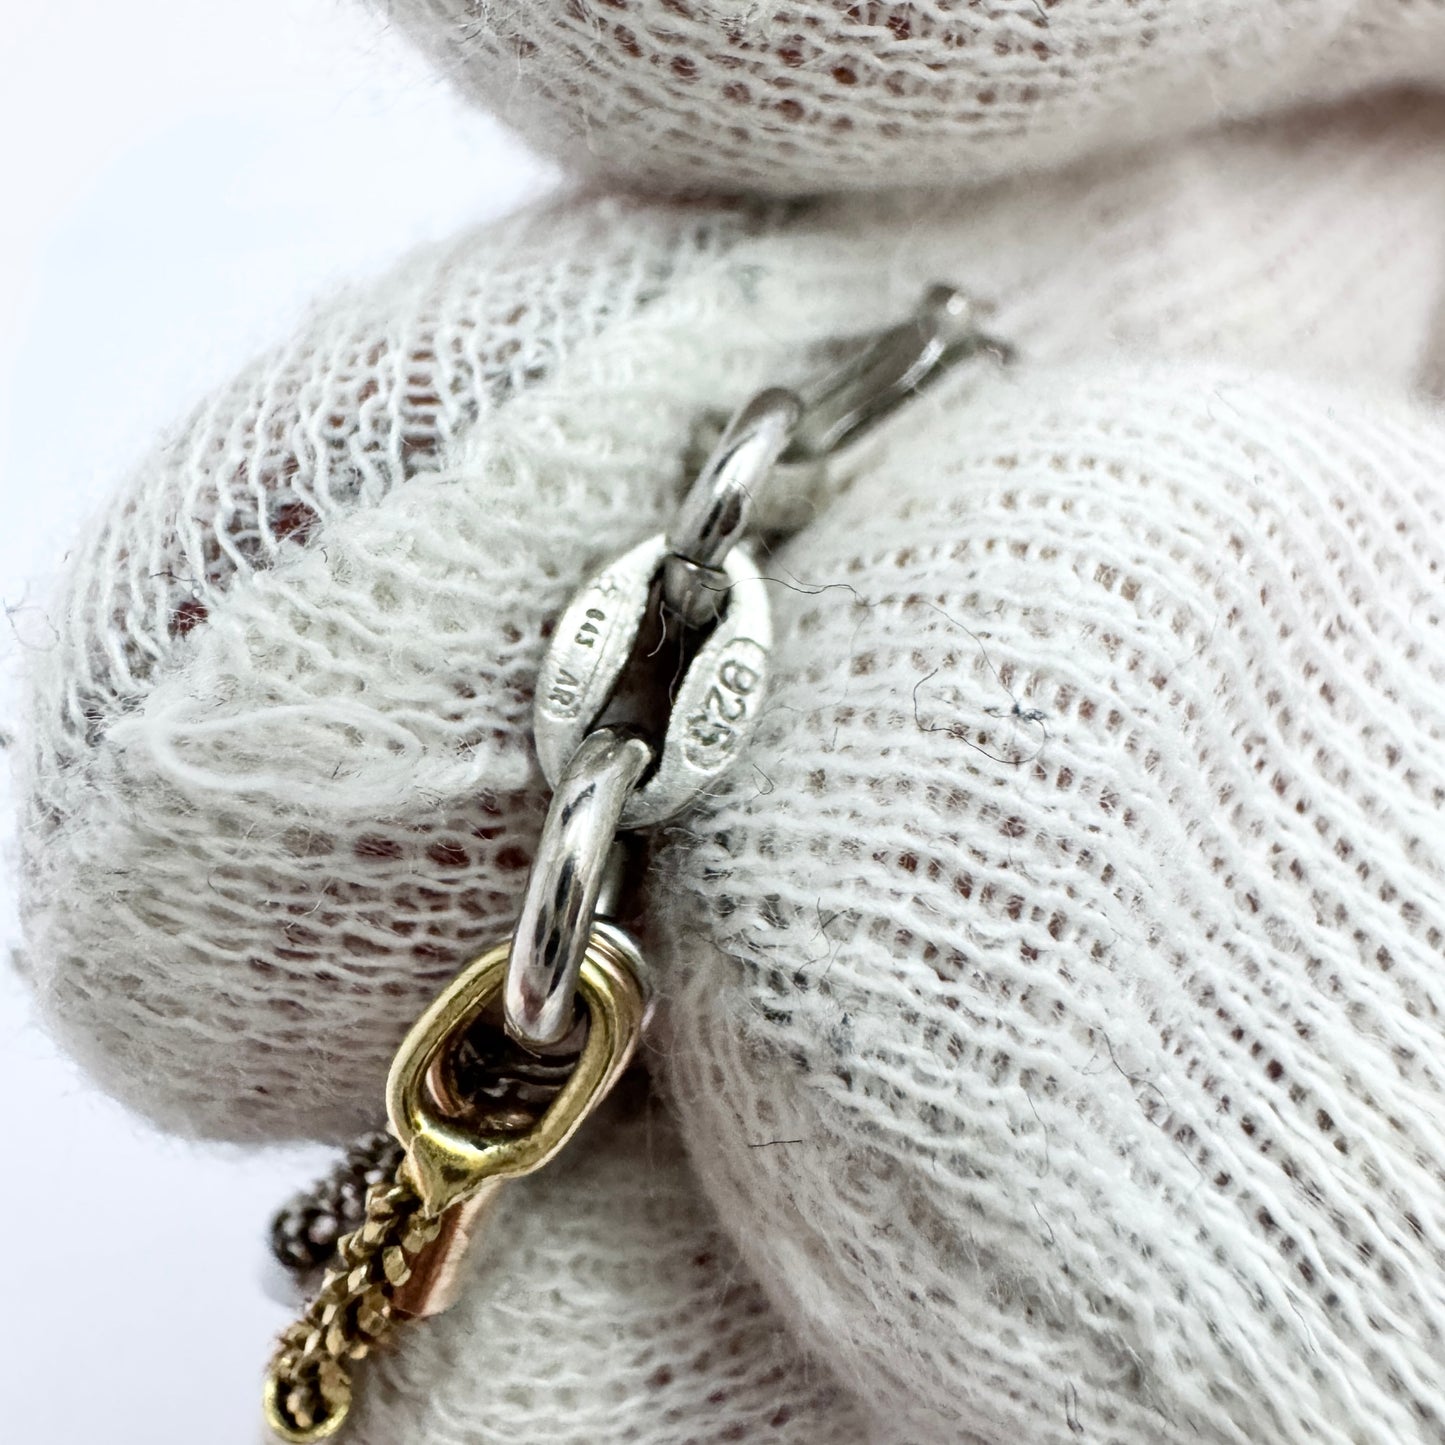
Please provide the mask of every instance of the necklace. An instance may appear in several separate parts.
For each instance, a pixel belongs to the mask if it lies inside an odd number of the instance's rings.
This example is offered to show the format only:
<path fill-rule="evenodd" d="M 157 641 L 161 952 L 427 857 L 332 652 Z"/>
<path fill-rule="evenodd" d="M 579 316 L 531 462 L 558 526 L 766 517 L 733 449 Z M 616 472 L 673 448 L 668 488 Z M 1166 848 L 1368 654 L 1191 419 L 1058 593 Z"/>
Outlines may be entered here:
<path fill-rule="evenodd" d="M 353 1397 L 353 1367 L 401 1323 L 440 1313 L 455 1295 L 467 1247 L 506 1180 L 537 1171 L 556 1156 L 629 1066 L 649 1015 L 648 967 L 635 941 L 616 922 L 636 835 L 677 818 L 718 788 L 745 750 L 765 700 L 772 637 L 768 593 L 749 545 L 755 495 L 764 484 L 781 482 L 802 516 L 819 477 L 913 398 L 966 360 L 1010 357 L 1008 347 L 981 331 L 979 308 L 954 288 L 934 286 L 911 317 L 881 334 L 842 344 L 839 361 L 798 391 L 771 387 L 752 398 L 728 421 L 665 532 L 640 542 L 584 583 L 558 621 L 538 672 L 534 708 L 535 750 L 553 794 L 513 935 L 465 967 L 414 1024 L 393 1060 L 385 1093 L 390 1132 L 363 1137 L 333 1173 L 282 1211 L 272 1228 L 273 1251 L 295 1273 L 321 1275 L 306 1311 L 280 1336 L 266 1377 L 263 1412 L 274 1435 L 287 1442 L 321 1441 L 342 1429 Z"/>

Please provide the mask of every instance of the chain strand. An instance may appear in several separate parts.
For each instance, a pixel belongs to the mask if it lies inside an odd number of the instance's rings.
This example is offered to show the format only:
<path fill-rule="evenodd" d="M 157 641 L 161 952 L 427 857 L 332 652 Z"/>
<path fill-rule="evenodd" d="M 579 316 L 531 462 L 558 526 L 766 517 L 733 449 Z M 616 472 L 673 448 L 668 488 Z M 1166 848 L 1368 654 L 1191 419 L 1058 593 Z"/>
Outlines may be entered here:
<path fill-rule="evenodd" d="M 335 1260 L 339 1239 L 360 1227 L 365 1217 L 367 1194 L 373 1185 L 390 1182 L 405 1155 L 399 1143 L 383 1129 L 359 1137 L 348 1147 L 344 1156 L 323 1176 L 292 1197 L 274 1216 L 269 1239 L 274 1257 L 295 1277 L 303 1281 Z"/>
<path fill-rule="evenodd" d="M 307 1311 L 281 1335 L 267 1375 L 266 1404 L 270 1427 L 286 1441 L 307 1442 L 323 1439 L 338 1429 L 349 1408 L 353 1388 L 348 1362 L 361 1359 L 386 1336 L 395 1321 L 392 1293 L 410 1278 L 417 1255 L 437 1237 L 441 1218 L 424 1213 L 419 1197 L 399 1173 L 392 1181 L 376 1184 L 368 1192 L 363 1224 L 338 1242 L 335 1265 L 328 1269 Z"/>

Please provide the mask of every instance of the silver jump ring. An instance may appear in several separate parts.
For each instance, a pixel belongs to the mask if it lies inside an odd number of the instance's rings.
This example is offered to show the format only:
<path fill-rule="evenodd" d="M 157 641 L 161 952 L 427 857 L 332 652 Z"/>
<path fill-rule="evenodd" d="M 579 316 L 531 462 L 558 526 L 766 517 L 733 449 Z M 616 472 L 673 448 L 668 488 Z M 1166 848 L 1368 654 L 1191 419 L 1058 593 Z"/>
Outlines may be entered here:
<path fill-rule="evenodd" d="M 513 943 L 504 989 L 505 1022 L 508 1032 L 525 1047 L 542 1050 L 561 1042 L 572 1028 L 578 977 L 622 813 L 631 792 L 653 760 L 652 750 L 642 739 L 603 727 L 584 738 L 558 781 L 531 870 Z"/>
<path fill-rule="evenodd" d="M 749 529 L 755 494 L 790 443 L 802 417 L 802 403 L 792 391 L 774 387 L 758 394 L 733 417 L 684 499 L 667 535 L 668 552 L 663 571 L 663 595 L 669 606 L 691 625 L 702 625 L 715 617 L 729 584 L 721 569 L 733 548 Z"/>

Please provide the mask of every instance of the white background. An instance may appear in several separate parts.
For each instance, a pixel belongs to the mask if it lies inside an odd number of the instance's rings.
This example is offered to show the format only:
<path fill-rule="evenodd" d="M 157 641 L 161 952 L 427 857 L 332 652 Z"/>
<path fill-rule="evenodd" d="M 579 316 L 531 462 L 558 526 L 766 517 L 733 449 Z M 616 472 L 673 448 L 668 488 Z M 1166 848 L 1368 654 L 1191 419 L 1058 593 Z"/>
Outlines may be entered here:
<path fill-rule="evenodd" d="M 410 245 L 511 208 L 548 184 L 549 173 L 491 121 L 458 102 L 376 15 L 347 0 L 47 0 L 43 5 L 4 0 L 0 39 L 0 586 L 6 732 L 14 723 L 17 673 L 27 646 L 43 645 L 45 588 L 79 519 L 112 489 L 162 426 L 296 321 L 315 292 L 381 270 Z M 286 1311 L 263 1294 L 264 1227 L 274 1206 L 329 1156 L 297 1148 L 260 1155 L 163 1139 L 96 1092 L 48 1045 L 8 967 L 0 971 L 0 1437 L 17 1445 L 255 1445 L 260 1369 Z M 8 850 L 0 892 L 6 953 L 17 941 Z"/>

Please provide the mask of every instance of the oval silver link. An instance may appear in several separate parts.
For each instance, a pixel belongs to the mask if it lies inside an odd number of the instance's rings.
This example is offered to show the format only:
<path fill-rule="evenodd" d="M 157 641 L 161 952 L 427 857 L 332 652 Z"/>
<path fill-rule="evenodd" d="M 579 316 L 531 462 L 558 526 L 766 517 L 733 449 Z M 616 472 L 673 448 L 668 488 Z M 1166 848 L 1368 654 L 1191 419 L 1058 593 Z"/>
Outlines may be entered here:
<path fill-rule="evenodd" d="M 604 728 L 586 735 L 558 779 L 529 877 L 510 955 L 503 995 L 506 1029 L 521 1045 L 541 1052 L 565 1039 L 573 1025 L 578 977 L 625 804 L 637 782 L 652 762 L 652 751 L 642 739 Z"/>
<path fill-rule="evenodd" d="M 620 822 L 624 829 L 650 826 L 675 816 L 713 786 L 732 765 L 755 725 L 765 694 L 772 635 L 768 591 L 747 548 L 733 547 L 720 571 L 726 606 L 677 688 L 655 773 L 627 799 Z M 639 544 L 586 583 L 563 614 L 539 671 L 534 714 L 534 737 L 544 774 L 555 786 L 570 758 L 600 717 L 634 648 L 645 617 L 652 584 L 670 549 L 666 537 L 659 535 Z"/>
<path fill-rule="evenodd" d="M 790 443 L 802 417 L 802 404 L 796 393 L 774 387 L 757 394 L 735 414 L 688 491 L 666 535 L 670 554 L 663 567 L 663 595 L 668 605 L 692 626 L 700 626 L 716 615 L 727 587 L 720 574 L 721 564 L 750 527 L 755 493 L 767 480 L 777 460 Z"/>

